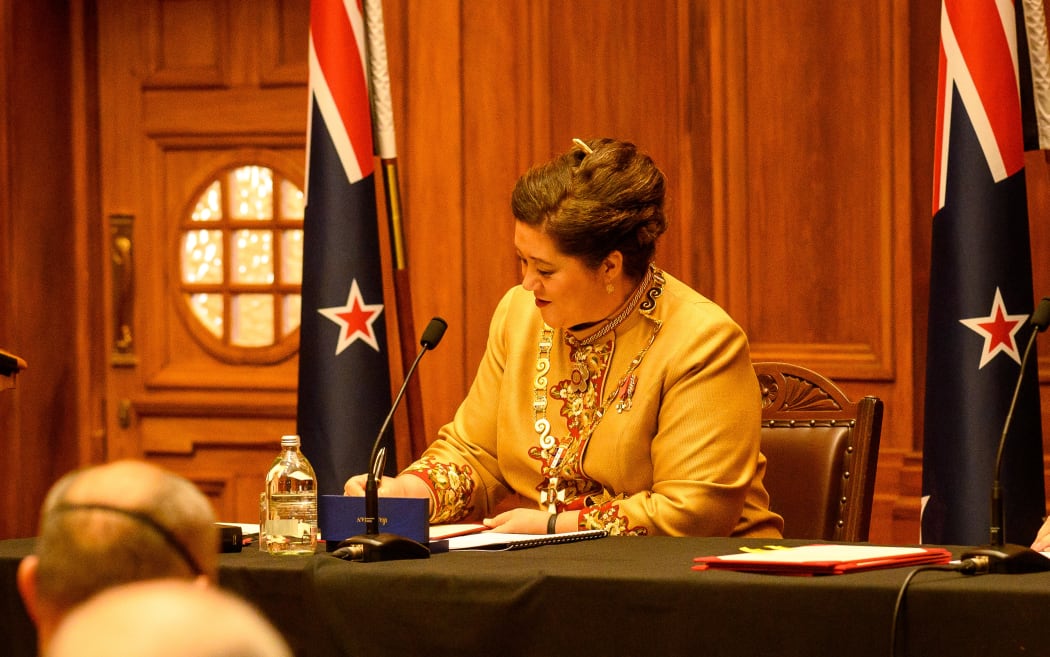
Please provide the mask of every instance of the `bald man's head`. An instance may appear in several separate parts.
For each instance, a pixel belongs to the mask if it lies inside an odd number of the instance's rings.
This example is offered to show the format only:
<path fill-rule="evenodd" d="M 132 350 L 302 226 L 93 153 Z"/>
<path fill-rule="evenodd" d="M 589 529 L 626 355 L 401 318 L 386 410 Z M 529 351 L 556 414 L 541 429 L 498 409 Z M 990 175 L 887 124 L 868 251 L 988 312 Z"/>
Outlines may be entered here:
<path fill-rule="evenodd" d="M 48 633 L 67 611 L 107 587 L 141 580 L 172 577 L 216 579 L 218 559 L 218 539 L 213 508 L 207 498 L 190 481 L 146 462 L 126 460 L 76 471 L 60 479 L 47 494 L 41 513 L 40 526 L 34 554 L 25 559 L 19 568 L 19 588 L 44 642 Z"/>
<path fill-rule="evenodd" d="M 110 588 L 68 614 L 57 631 L 44 657 L 182 657 L 190 654 L 196 657 L 291 657 L 291 651 L 278 633 L 256 609 L 241 599 L 218 588 L 179 580 L 153 580 Z"/>

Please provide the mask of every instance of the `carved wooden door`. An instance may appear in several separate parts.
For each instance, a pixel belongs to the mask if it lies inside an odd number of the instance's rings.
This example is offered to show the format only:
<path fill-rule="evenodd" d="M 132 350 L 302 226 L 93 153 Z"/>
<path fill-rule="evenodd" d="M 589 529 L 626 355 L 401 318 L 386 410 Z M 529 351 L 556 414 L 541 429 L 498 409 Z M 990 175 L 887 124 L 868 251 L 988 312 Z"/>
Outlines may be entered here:
<path fill-rule="evenodd" d="M 298 337 L 298 303 L 306 115 L 308 0 L 152 0 L 140 2 L 101 0 L 98 4 L 101 214 L 110 262 L 104 286 L 106 335 L 96 336 L 106 355 L 106 438 L 102 458 L 142 457 L 188 476 L 210 495 L 221 519 L 258 522 L 258 495 L 282 434 L 294 432 Z"/>

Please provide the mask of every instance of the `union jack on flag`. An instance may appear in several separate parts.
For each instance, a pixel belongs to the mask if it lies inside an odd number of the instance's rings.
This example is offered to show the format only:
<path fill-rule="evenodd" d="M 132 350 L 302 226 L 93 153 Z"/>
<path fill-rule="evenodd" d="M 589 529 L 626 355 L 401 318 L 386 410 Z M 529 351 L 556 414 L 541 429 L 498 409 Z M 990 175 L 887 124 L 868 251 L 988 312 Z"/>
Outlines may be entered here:
<path fill-rule="evenodd" d="M 1027 321 L 1033 309 L 1032 269 L 1023 153 L 1050 145 L 1050 72 L 1042 0 L 942 0 L 934 171 L 933 220 L 923 450 L 922 543 L 971 545 L 989 542 L 991 490 L 999 441 L 1020 369 L 1019 343 L 1026 343 L 1032 330 Z M 1037 366 L 1029 362 L 1005 446 L 1002 473 L 1005 541 L 1030 545 L 1045 513 L 1042 441 Z"/>

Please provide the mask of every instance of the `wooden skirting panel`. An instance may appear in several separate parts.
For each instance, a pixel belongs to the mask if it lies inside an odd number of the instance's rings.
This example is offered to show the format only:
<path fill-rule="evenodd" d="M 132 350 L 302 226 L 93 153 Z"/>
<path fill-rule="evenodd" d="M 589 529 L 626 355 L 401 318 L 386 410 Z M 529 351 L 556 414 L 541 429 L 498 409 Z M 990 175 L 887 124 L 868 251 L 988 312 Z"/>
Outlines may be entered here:
<path fill-rule="evenodd" d="M 914 452 L 893 452 L 880 454 L 879 469 L 870 535 L 871 543 L 914 544 L 920 541 L 920 513 L 922 489 L 922 453 Z M 1050 474 L 1044 459 L 1044 475 L 1046 479 L 1046 488 L 1050 491 Z"/>

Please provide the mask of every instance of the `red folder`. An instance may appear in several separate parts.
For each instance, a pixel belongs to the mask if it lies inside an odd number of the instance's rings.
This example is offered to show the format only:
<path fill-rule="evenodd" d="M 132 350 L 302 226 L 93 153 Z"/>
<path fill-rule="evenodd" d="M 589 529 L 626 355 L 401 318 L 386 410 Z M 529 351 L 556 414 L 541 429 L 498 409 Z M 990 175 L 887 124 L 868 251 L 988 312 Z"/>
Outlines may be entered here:
<path fill-rule="evenodd" d="M 947 549 L 936 547 L 900 547 L 851 544 L 847 545 L 825 544 L 816 544 L 789 548 L 773 546 L 767 549 L 728 555 L 698 557 L 694 559 L 694 570 L 718 569 L 777 574 L 804 575 L 834 575 L 885 568 L 892 568 L 919 565 L 948 563 L 953 556 Z"/>

